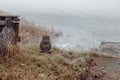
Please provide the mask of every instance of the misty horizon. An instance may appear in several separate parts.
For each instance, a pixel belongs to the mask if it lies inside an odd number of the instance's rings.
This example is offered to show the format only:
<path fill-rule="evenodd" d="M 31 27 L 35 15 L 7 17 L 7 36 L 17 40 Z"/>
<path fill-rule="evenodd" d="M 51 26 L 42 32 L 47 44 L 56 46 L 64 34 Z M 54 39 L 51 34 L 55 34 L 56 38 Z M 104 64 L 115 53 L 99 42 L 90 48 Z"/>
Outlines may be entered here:
<path fill-rule="evenodd" d="M 47 28 L 53 28 L 61 31 L 64 35 L 61 39 L 54 42 L 57 46 L 63 47 L 67 47 L 66 48 L 71 46 L 73 47 L 77 45 L 75 44 L 79 44 L 81 46 L 86 48 L 97 47 L 101 41 L 120 41 L 119 35 L 120 25 L 119 23 L 120 19 L 120 1 L 118 0 L 33 0 L 35 1 L 31 0 L 0 0 L 0 10 L 6 11 L 13 14 L 22 16 L 23 17 L 31 22 L 35 23 L 35 24 L 43 26 Z"/>
<path fill-rule="evenodd" d="M 120 1 L 118 0 L 68 0 L 70 1 L 66 0 L 67 1 L 63 0 L 38 0 L 34 1 L 30 0 L 21 0 L 19 1 L 15 0 L 9 1 L 3 0 L 5 1 L 1 0 L 0 1 L 0 10 L 3 10 L 13 12 L 17 11 L 18 12 L 39 13 L 43 13 L 60 14 L 72 14 L 76 15 L 85 14 L 102 15 L 103 15 L 120 16 Z"/>

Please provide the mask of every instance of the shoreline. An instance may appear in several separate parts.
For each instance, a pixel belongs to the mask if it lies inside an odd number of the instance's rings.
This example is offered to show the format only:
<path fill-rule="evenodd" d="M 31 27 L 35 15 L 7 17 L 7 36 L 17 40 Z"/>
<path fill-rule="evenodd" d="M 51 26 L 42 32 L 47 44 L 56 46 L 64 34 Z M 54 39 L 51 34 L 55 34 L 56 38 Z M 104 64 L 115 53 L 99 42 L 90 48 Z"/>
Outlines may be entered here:
<path fill-rule="evenodd" d="M 36 25 L 29 22 L 25 20 L 22 21 L 26 23 L 21 23 L 20 26 L 20 32 L 19 32 L 22 39 L 22 41 L 18 44 L 14 46 L 9 45 L 8 48 L 8 56 L 7 56 L 4 58 L 0 58 L 0 79 L 5 80 L 10 80 L 8 79 L 15 80 L 59 80 L 90 80 L 88 79 L 94 80 L 92 79 L 99 80 L 111 80 L 115 79 L 118 80 L 120 75 L 119 71 L 120 67 L 120 57 L 116 57 L 109 54 L 100 53 L 99 54 L 97 49 L 93 49 L 89 51 L 84 50 L 82 51 L 78 51 L 78 52 L 70 50 L 67 51 L 63 49 L 61 49 L 54 47 L 52 49 L 52 53 L 41 53 L 38 46 L 36 45 L 28 45 L 28 43 L 31 44 L 32 42 L 36 42 L 34 44 L 38 43 L 39 41 L 38 37 L 41 37 L 42 34 L 50 34 L 56 37 L 60 37 L 55 35 L 57 32 L 53 30 L 52 32 L 47 29 L 43 27 L 36 27 Z M 60 36 L 62 35 L 60 32 Z M 19 44 L 24 44 L 22 45 Z"/>

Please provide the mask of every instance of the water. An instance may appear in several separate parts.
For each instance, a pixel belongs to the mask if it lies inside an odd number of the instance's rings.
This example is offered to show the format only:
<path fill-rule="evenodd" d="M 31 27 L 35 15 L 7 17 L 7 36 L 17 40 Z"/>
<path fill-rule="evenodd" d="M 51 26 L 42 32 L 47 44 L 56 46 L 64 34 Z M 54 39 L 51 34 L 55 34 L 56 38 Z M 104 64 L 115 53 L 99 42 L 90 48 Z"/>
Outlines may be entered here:
<path fill-rule="evenodd" d="M 44 13 L 46 14 L 36 13 L 35 13 L 28 14 L 24 14 L 25 17 L 31 21 L 33 21 L 38 24 L 39 24 L 48 28 L 54 28 L 63 32 L 63 36 L 55 40 L 54 39 L 54 44 L 59 47 L 69 49 L 85 49 L 96 48 L 100 46 L 101 41 L 108 41 L 119 42 L 120 40 L 119 35 L 120 37 L 119 31 L 120 33 L 120 18 L 118 17 L 104 16 L 86 15 L 81 15 L 77 16 L 73 15 L 66 15 L 54 14 L 50 14 Z"/>
<path fill-rule="evenodd" d="M 44 26 L 48 28 L 54 28 L 63 32 L 63 36 L 54 40 L 53 41 L 55 46 L 62 48 L 69 49 L 85 49 L 96 48 L 100 46 L 101 41 L 108 41 L 119 42 L 120 40 L 120 19 L 120 15 L 113 15 L 116 14 L 120 14 L 116 11 L 120 8 L 116 7 L 119 6 L 115 3 L 118 6 L 112 5 L 111 8 L 109 9 L 109 4 L 107 7 L 103 7 L 107 9 L 108 9 L 106 12 L 103 10 L 105 9 L 94 8 L 97 9 L 92 11 L 97 11 L 101 12 L 102 9 L 104 12 L 102 13 L 108 13 L 110 15 L 100 15 L 101 13 L 99 13 L 99 14 L 95 12 L 91 13 L 88 9 L 89 13 L 85 14 L 84 14 L 90 6 L 85 6 L 86 8 L 86 10 L 84 10 L 80 7 L 76 8 L 77 6 L 75 8 L 75 13 L 80 12 L 76 15 L 73 11 L 74 11 L 74 6 L 72 10 L 71 6 L 70 8 L 71 4 L 68 6 L 68 5 L 63 6 L 62 8 L 59 7 L 63 4 L 62 3 L 57 7 L 55 9 L 53 8 L 57 5 L 52 3 L 49 6 L 45 5 L 45 4 L 49 4 L 42 0 L 44 4 L 41 3 L 40 1 L 36 2 L 27 0 L 23 0 L 19 1 L 13 0 L 14 4 L 10 1 L 8 1 L 8 2 L 4 0 L 4 1 L 2 0 L 0 4 L 0 9 L 19 15 L 25 18 L 30 21 L 34 22 L 37 24 Z M 73 12 L 73 14 L 65 13 L 65 10 L 68 10 L 68 12 Z M 113 14 L 108 12 L 113 12 L 115 14 Z M 29 4 L 27 5 L 25 4 L 29 2 Z M 64 9 L 63 11 L 63 15 L 62 13 L 62 9 Z M 91 9 L 94 9 L 92 6 Z M 102 1 L 101 4 L 103 4 Z M 107 5 L 107 4 L 108 3 L 104 4 Z M 39 5 L 40 3 L 41 5 L 41 6 Z M 54 5 L 53 7 L 51 6 Z M 65 7 L 66 6 L 67 6 L 67 8 Z M 110 11 L 109 11 L 108 10 L 112 10 Z M 112 4 L 112 2 L 110 3 Z M 83 6 L 84 8 L 84 5 Z M 94 6 L 95 8 L 95 5 Z M 82 10 L 84 11 L 81 11 Z"/>
<path fill-rule="evenodd" d="M 30 21 L 31 21 L 37 24 L 44 26 L 48 28 L 55 28 L 55 29 L 63 32 L 63 36 L 57 39 L 53 40 L 55 46 L 66 49 L 75 49 L 73 50 L 83 49 L 98 48 L 102 40 L 103 41 L 108 41 L 119 42 L 120 40 L 120 33 L 119 35 L 120 29 L 120 17 L 103 16 L 85 15 L 76 15 L 78 16 L 72 15 L 53 14 L 47 13 L 42 13 L 36 12 L 32 13 L 24 12 L 12 12 L 15 14 L 19 14 L 24 17 Z"/>

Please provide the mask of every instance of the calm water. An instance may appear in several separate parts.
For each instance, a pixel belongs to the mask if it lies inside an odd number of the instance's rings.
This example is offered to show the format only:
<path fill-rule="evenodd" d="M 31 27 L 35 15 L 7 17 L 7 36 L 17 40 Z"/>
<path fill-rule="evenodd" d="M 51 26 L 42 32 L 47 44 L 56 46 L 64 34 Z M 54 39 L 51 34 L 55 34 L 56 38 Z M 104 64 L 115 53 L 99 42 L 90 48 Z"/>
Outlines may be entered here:
<path fill-rule="evenodd" d="M 10 1 L 1 0 L 0 5 L 0 9 L 19 15 L 26 18 L 28 20 L 36 23 L 37 24 L 44 26 L 48 28 L 54 28 L 63 32 L 63 36 L 57 39 L 55 39 L 53 40 L 54 44 L 55 45 L 61 48 L 72 49 L 87 49 L 99 47 L 101 41 L 115 41 L 119 42 L 120 40 L 120 16 L 116 16 L 108 13 L 109 15 L 110 16 L 106 15 L 95 14 L 97 15 L 89 14 L 89 12 L 86 16 L 84 13 L 78 15 L 66 14 L 62 14 L 62 9 L 69 9 L 70 12 L 72 12 L 71 9 L 73 8 L 69 7 L 72 5 L 67 6 L 68 8 L 65 7 L 66 5 L 61 8 L 60 7 L 62 4 L 57 3 L 60 5 L 56 8 L 53 7 L 55 6 L 57 5 L 55 3 L 54 6 L 51 5 L 53 5 L 52 1 L 50 5 L 50 2 L 48 7 L 48 3 L 46 1 L 42 0 L 44 4 L 43 5 L 39 0 L 38 2 L 26 0 L 16 1 L 18 0 L 13 0 L 14 4 Z M 115 6 L 116 5 L 106 7 L 107 3 L 105 5 L 103 8 L 105 7 L 105 8 L 109 10 L 111 10 L 111 8 L 115 14 L 120 14 L 114 11 L 115 10 L 119 12 L 119 7 Z M 78 6 L 78 8 L 77 8 L 77 5 L 75 8 L 76 10 L 76 14 L 77 12 L 81 13 L 82 8 Z M 99 11 L 100 13 L 99 8 L 94 11 Z M 94 8 L 95 7 L 91 7 L 90 9 Z M 77 11 L 77 9 L 78 9 L 80 11 Z M 86 11 L 88 10 L 84 10 L 82 11 Z M 60 14 L 56 14 L 59 13 L 60 11 Z M 101 4 L 103 4 L 102 1 Z M 56 9 L 59 8 L 59 10 Z M 30 5 L 29 3 L 30 1 Z M 112 1 L 111 4 L 112 5 Z M 41 5 L 39 4 L 41 3 Z M 74 4 L 76 4 L 75 2 Z M 86 5 L 85 7 L 87 7 Z M 49 8 L 50 6 L 50 10 Z M 104 11 L 104 9 L 102 10 Z M 67 2 L 66 3 L 67 5 Z M 89 6 L 88 7 L 89 9 Z M 106 12 L 103 12 L 104 13 Z"/>
<path fill-rule="evenodd" d="M 54 40 L 54 44 L 59 47 L 69 49 L 87 49 L 99 47 L 101 41 L 120 41 L 120 18 L 118 17 L 104 16 L 86 15 L 81 15 L 77 16 L 71 15 L 66 15 L 50 14 L 33 13 L 29 14 L 23 14 L 28 20 L 33 21 L 38 24 L 42 25 L 48 28 L 54 28 L 63 32 L 63 36 L 59 38 Z"/>

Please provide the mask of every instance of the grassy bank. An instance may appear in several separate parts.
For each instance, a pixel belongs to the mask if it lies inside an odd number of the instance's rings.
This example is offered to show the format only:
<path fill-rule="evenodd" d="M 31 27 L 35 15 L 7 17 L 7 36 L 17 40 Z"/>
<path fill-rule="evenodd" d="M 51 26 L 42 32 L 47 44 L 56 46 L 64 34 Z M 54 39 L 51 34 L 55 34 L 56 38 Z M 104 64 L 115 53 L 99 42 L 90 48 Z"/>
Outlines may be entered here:
<path fill-rule="evenodd" d="M 53 48 L 51 54 L 47 53 L 40 53 L 39 48 L 36 46 L 21 46 L 20 45 L 18 49 L 17 46 L 13 48 L 15 49 L 13 50 L 17 50 L 15 51 L 9 52 L 10 55 L 9 55 L 3 59 L 0 60 L 1 65 L 0 68 L 0 78 L 4 79 L 5 80 L 72 80 L 76 78 L 76 77 L 80 75 L 80 74 L 84 68 L 82 66 L 83 63 L 88 56 L 83 52 L 84 53 L 79 53 L 66 51 L 57 49 L 58 48 Z"/>
<path fill-rule="evenodd" d="M 30 46 L 24 45 L 20 46 L 16 45 L 16 46 L 12 48 L 12 46 L 8 48 L 10 48 L 10 49 L 8 53 L 9 55 L 4 58 L 5 59 L 0 59 L 0 79 L 7 80 L 85 80 L 80 78 L 82 74 L 86 69 L 86 62 L 89 58 L 94 57 L 100 57 L 113 59 L 115 57 L 110 57 L 106 55 L 100 55 L 93 51 L 86 52 L 84 51 L 76 52 L 61 50 L 56 48 L 52 48 L 52 53 L 40 53 L 39 48 L 36 46 Z M 87 63 L 88 65 L 90 64 L 88 63 Z M 107 80 L 106 78 L 105 80 Z"/>

